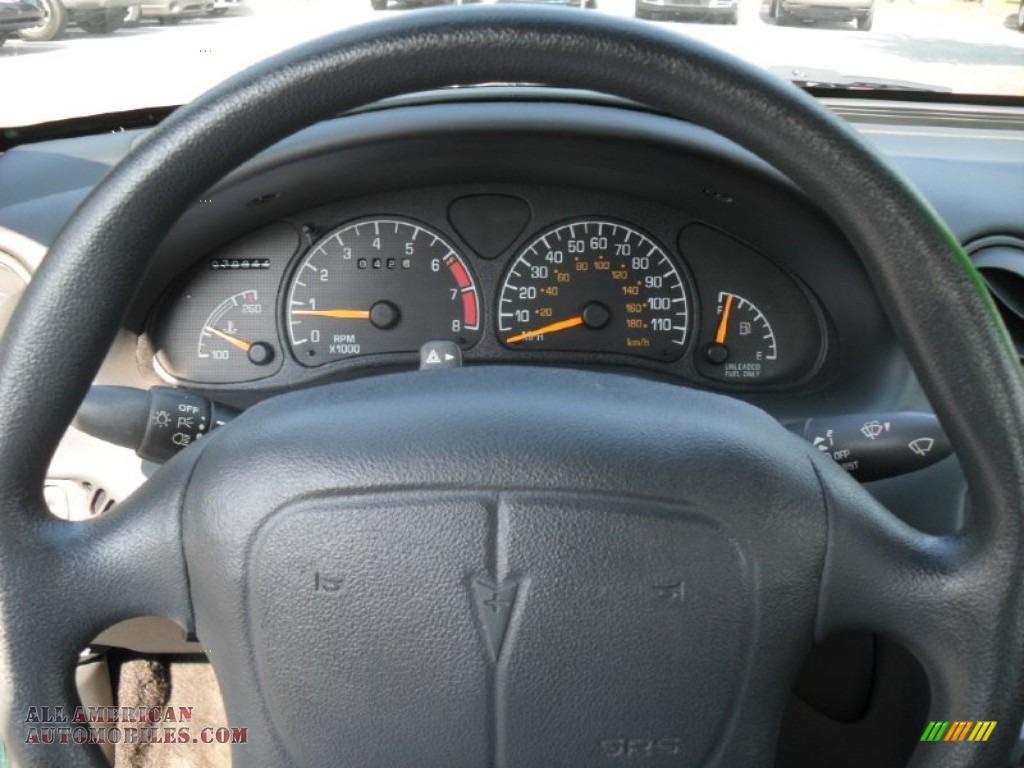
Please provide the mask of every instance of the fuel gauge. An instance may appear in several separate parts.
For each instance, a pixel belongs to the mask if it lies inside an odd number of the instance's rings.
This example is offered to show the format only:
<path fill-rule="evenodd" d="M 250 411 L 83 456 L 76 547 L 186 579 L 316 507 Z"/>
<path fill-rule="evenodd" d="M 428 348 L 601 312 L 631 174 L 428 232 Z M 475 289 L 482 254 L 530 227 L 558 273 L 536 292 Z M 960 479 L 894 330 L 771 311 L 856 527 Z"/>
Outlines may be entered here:
<path fill-rule="evenodd" d="M 709 227 L 694 223 L 681 231 L 678 243 L 680 251 L 693 273 L 699 296 L 699 327 L 697 341 L 693 346 L 693 363 L 702 377 L 730 385 L 753 388 L 794 386 L 807 379 L 824 361 L 824 316 L 817 311 L 813 296 L 794 276 L 751 247 Z"/>
<path fill-rule="evenodd" d="M 719 292 L 717 300 L 717 322 L 713 339 L 703 347 L 704 362 L 711 364 L 704 367 L 704 374 L 727 381 L 754 382 L 763 378 L 771 378 L 779 359 L 779 347 L 775 332 L 767 316 L 752 302 L 740 295 L 730 292 Z"/>

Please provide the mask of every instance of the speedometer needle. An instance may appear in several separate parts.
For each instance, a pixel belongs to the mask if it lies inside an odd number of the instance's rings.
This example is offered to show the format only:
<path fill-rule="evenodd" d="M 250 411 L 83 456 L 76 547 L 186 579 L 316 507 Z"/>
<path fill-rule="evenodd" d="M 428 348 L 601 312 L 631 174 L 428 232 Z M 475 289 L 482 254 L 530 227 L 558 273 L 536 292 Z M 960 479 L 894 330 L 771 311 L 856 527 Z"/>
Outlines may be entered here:
<path fill-rule="evenodd" d="M 329 310 L 296 310 L 292 311 L 291 315 L 302 316 L 325 317 L 337 319 L 351 319 L 366 320 L 370 319 L 370 311 L 366 310 L 331 309 Z"/>
<path fill-rule="evenodd" d="M 231 335 L 211 326 L 205 326 L 205 330 L 221 338 L 242 350 L 247 352 L 251 349 L 253 345 L 235 336 Z"/>
<path fill-rule="evenodd" d="M 538 336 L 570 329 L 584 324 L 584 317 L 581 315 L 572 318 L 553 323 L 543 327 L 507 338 L 505 343 L 515 343 L 533 338 Z"/>

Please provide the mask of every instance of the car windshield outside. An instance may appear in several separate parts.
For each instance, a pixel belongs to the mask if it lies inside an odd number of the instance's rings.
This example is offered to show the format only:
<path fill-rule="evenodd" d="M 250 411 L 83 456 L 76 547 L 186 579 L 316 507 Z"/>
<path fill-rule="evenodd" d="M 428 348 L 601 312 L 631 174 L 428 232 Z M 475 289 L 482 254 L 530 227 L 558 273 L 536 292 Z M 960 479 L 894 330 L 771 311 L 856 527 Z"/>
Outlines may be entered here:
<path fill-rule="evenodd" d="M 5 98 L 0 99 L 0 126 L 10 128 L 69 118 L 183 104 L 245 66 L 283 49 L 340 28 L 432 6 L 462 4 L 463 0 L 149 0 L 133 0 L 0 0 L 0 81 Z M 797 83 L 859 92 L 882 89 L 897 96 L 910 90 L 1024 97 L 1024 0 L 533 0 L 537 4 L 574 6 L 581 13 L 602 13 L 625 19 L 636 17 L 675 33 L 703 39 Z"/>

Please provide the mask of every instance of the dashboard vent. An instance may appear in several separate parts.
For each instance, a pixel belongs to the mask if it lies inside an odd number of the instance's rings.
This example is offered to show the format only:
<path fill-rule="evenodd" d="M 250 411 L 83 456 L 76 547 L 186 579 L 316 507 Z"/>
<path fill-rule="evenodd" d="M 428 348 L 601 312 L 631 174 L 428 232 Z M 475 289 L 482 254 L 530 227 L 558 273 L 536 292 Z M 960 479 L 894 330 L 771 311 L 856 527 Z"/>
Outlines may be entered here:
<path fill-rule="evenodd" d="M 982 276 L 1001 314 L 1015 345 L 1019 357 L 1024 361 L 1024 241 L 1014 237 L 994 236 L 973 242 L 965 248 Z"/>

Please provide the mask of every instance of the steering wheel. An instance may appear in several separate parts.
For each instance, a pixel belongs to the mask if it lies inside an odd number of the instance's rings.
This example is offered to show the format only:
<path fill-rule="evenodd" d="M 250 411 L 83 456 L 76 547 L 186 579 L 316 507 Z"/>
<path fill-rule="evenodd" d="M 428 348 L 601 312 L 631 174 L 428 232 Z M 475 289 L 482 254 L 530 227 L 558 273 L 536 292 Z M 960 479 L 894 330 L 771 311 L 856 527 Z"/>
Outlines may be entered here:
<path fill-rule="evenodd" d="M 234 763 L 246 766 L 580 766 L 642 756 L 646 765 L 768 766 L 792 680 L 813 639 L 851 628 L 886 634 L 909 648 L 929 675 L 932 719 L 999 721 L 989 741 L 920 745 L 913 766 L 996 766 L 1015 744 L 1024 695 L 1021 589 L 1024 407 L 1019 369 L 994 310 L 955 240 L 928 205 L 856 135 L 800 91 L 699 42 L 650 27 L 571 11 L 476 8 L 417 13 L 329 35 L 247 70 L 170 116 L 104 178 L 64 228 L 24 296 L 0 347 L 0 713 L 4 736 L 19 766 L 101 766 L 95 747 L 25 744 L 27 706 L 74 706 L 76 656 L 104 627 L 145 614 L 171 617 L 208 646 L 232 725 L 249 729 Z M 971 513 L 959 535 L 930 537 L 898 521 L 841 470 L 760 410 L 725 396 L 605 373 L 514 367 L 400 374 L 297 391 L 265 401 L 172 460 L 113 512 L 87 523 L 68 524 L 47 514 L 41 491 L 49 459 L 89 387 L 158 242 L 194 199 L 238 164 L 303 126 L 384 97 L 443 86 L 498 80 L 591 89 L 631 99 L 718 131 L 772 163 L 819 203 L 855 247 L 964 468 L 970 486 Z"/>

